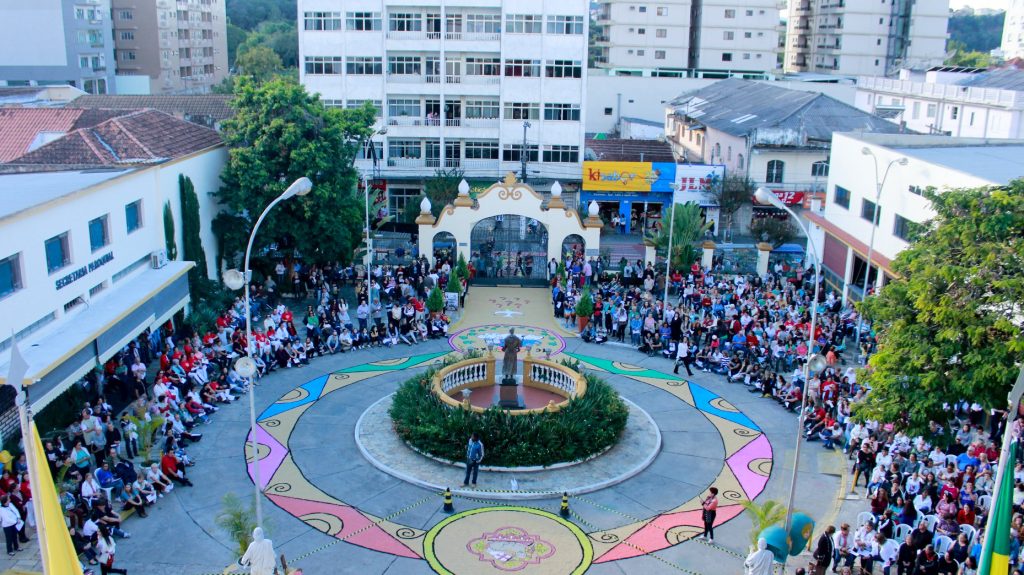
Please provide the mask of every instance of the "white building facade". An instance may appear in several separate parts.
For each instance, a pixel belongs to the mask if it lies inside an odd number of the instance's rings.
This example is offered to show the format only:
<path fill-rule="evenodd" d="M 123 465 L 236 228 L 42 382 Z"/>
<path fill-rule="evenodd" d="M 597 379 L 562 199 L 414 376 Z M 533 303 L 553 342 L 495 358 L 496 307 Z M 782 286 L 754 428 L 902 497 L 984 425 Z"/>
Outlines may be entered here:
<path fill-rule="evenodd" d="M 960 73 L 935 70 L 922 74 L 912 75 L 903 70 L 899 78 L 861 77 L 857 83 L 856 107 L 887 118 L 914 131 L 927 134 L 943 134 L 956 137 L 1005 138 L 1024 138 L 1024 72 L 1013 70 L 998 71 L 990 74 Z M 1000 84 L 986 85 L 985 76 L 1000 77 L 1019 76 L 1014 88 L 1012 82 L 1005 82 L 1006 87 L 996 87 Z"/>
<path fill-rule="evenodd" d="M 521 172 L 525 153 L 527 180 L 535 184 L 546 180 L 579 181 L 582 167 L 585 108 L 585 82 L 589 20 L 585 1 L 525 0 L 513 3 L 492 0 L 475 0 L 452 5 L 445 3 L 363 0 L 340 3 L 329 0 L 300 0 L 298 5 L 300 79 L 309 91 L 319 93 L 328 105 L 355 107 L 370 102 L 380 110 L 378 133 L 357 166 L 388 190 L 390 211 L 401 212 L 422 193 L 423 181 L 441 170 L 461 170 L 466 179 L 493 182 L 509 171 Z"/>
<path fill-rule="evenodd" d="M 884 76 L 903 67 L 922 69 L 943 64 L 950 4 L 948 0 L 915 1 L 911 0 L 852 1 L 834 0 L 790 0 L 784 66 L 785 72 L 805 72 L 855 76 Z"/>
<path fill-rule="evenodd" d="M 601 3 L 596 15 L 597 35 L 597 65 L 614 75 L 635 75 L 665 77 L 700 77 L 719 78 L 732 76 L 764 78 L 777 69 L 779 10 L 776 0 L 749 0 L 742 2 L 723 0 L 669 0 L 648 4 L 634 0 L 609 0 Z"/>
<path fill-rule="evenodd" d="M 30 394 L 34 409 L 41 409 L 98 364 L 105 362 L 146 329 L 159 327 L 189 302 L 187 272 L 194 264 L 179 260 L 183 244 L 178 175 L 183 173 L 192 179 L 200 204 L 201 238 L 207 256 L 208 274 L 216 278 L 216 239 L 209 225 L 219 208 L 213 194 L 220 186 L 219 176 L 227 157 L 226 148 L 220 146 L 161 164 L 137 169 L 116 168 L 75 171 L 8 173 L 0 175 L 0 310 L 7 333 L 0 337 L 0 351 L 9 349 L 13 332 L 29 365 Z M 165 204 L 169 202 L 175 223 L 179 261 L 167 261 L 163 214 Z M 0 353 L 0 374 L 6 374 L 9 352 Z"/>
<path fill-rule="evenodd" d="M 861 299 L 869 250 L 872 254 L 868 289 L 878 289 L 893 277 L 892 262 L 900 252 L 907 248 L 917 226 L 932 218 L 935 214 L 922 192 L 930 187 L 939 192 L 950 189 L 1003 185 L 1024 175 L 1019 159 L 1024 153 L 1024 141 L 965 138 L 925 135 L 899 135 L 836 133 L 832 142 L 827 196 L 823 211 L 804 211 L 812 225 L 811 238 L 823 263 L 823 277 L 829 288 L 842 294 L 844 298 Z M 905 166 L 896 162 L 906 158 Z M 883 181 L 881 192 L 876 186 Z"/>
<path fill-rule="evenodd" d="M 1024 0 L 1009 0 L 1004 21 L 1004 25 L 999 55 L 1006 60 L 1017 58 L 1024 58 Z"/>

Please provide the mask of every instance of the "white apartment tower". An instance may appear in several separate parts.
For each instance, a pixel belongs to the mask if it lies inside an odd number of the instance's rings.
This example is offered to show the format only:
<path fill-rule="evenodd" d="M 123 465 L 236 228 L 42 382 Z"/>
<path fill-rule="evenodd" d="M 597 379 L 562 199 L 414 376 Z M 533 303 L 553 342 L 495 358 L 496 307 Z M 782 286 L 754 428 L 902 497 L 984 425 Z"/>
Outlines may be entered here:
<path fill-rule="evenodd" d="M 646 5 L 643 0 L 607 0 L 601 3 L 596 15 L 597 35 L 597 66 L 609 70 L 611 74 L 680 77 L 732 77 L 763 78 L 776 69 L 780 18 L 777 0 L 661 0 Z"/>
<path fill-rule="evenodd" d="M 1004 59 L 1008 60 L 1016 58 L 1024 58 L 1024 0 L 1008 0 L 1008 4 L 1005 17 L 1002 40 L 1000 50 L 1000 54 Z"/>
<path fill-rule="evenodd" d="M 919 70 L 940 65 L 945 61 L 949 0 L 790 0 L 788 29 L 784 67 L 786 72 L 805 72 L 855 76 L 885 76 L 904 68 Z"/>
<path fill-rule="evenodd" d="M 328 105 L 354 107 L 370 102 L 382 112 L 373 146 L 356 165 L 385 184 L 392 212 L 402 212 L 422 191 L 423 180 L 442 170 L 462 169 L 466 179 L 492 183 L 511 170 L 519 177 L 525 152 L 527 180 L 536 185 L 544 181 L 580 181 L 582 170 L 585 106 L 584 81 L 587 63 L 588 5 L 584 0 L 465 0 L 454 4 L 430 0 L 298 0 L 300 79 L 310 92 L 319 93 Z"/>

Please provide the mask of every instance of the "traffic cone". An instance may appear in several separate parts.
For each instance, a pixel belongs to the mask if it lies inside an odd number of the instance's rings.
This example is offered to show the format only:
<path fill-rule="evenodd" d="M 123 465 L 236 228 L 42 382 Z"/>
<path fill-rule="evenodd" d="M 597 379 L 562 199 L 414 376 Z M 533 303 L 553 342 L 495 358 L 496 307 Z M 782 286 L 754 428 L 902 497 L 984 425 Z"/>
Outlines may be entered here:
<path fill-rule="evenodd" d="M 570 516 L 569 505 L 569 498 L 567 492 L 564 492 L 562 498 L 560 509 L 560 515 L 566 518 Z"/>
<path fill-rule="evenodd" d="M 443 495 L 443 512 L 450 513 L 454 512 L 454 507 L 453 502 L 452 493 L 449 486 L 445 491 Z"/>

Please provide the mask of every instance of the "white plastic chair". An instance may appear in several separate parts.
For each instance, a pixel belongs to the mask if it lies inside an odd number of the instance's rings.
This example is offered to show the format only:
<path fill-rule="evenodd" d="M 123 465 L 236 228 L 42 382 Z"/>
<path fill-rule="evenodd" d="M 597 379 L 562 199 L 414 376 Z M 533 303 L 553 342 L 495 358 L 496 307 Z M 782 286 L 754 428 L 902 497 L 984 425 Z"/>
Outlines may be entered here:
<path fill-rule="evenodd" d="M 978 500 L 978 505 L 979 509 L 986 512 L 990 510 L 991 505 L 992 497 L 991 495 L 981 495 Z"/>
<path fill-rule="evenodd" d="M 954 468 L 958 467 L 957 466 L 957 456 L 951 454 L 947 454 L 945 458 L 945 461 L 947 465 L 953 464 Z"/>
<path fill-rule="evenodd" d="M 903 542 L 906 536 L 912 532 L 912 526 L 904 524 L 900 524 L 895 527 L 893 539 L 889 541 L 894 541 L 898 544 Z"/>
<path fill-rule="evenodd" d="M 874 515 L 870 512 L 865 511 L 858 513 L 857 518 L 857 526 L 858 528 L 862 526 L 868 522 L 875 523 Z"/>
<path fill-rule="evenodd" d="M 946 536 L 941 535 L 935 537 L 932 543 L 934 547 L 935 552 L 941 557 L 953 544 L 952 539 Z"/>
<path fill-rule="evenodd" d="M 926 524 L 929 531 L 934 533 L 939 519 L 937 515 L 927 515 L 920 519 Z"/>
<path fill-rule="evenodd" d="M 967 536 L 968 544 L 973 544 L 974 540 L 976 536 L 976 529 L 972 525 L 964 524 L 959 526 L 959 532 Z"/>

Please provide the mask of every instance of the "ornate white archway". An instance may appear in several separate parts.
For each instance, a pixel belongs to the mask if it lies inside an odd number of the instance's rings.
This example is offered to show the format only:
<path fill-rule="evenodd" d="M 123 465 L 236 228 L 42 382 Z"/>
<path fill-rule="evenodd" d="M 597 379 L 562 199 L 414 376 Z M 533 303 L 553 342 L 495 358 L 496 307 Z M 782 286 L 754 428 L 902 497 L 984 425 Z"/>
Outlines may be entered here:
<path fill-rule="evenodd" d="M 494 184 L 476 198 L 475 202 L 469 195 L 469 186 L 464 180 L 460 183 L 458 196 L 453 203 L 446 206 L 436 220 L 431 216 L 429 200 L 424 199 L 421 205 L 421 212 L 416 222 L 419 226 L 419 254 L 432 254 L 432 242 L 436 234 L 443 232 L 451 233 L 456 241 L 457 253 L 470 261 L 471 255 L 471 236 L 474 226 L 482 220 L 496 216 L 519 215 L 538 221 L 547 228 L 547 262 L 551 258 L 560 259 L 561 246 L 566 237 L 574 234 L 584 238 L 587 256 L 599 256 L 601 220 L 597 216 L 595 203 L 592 212 L 585 220 L 576 211 L 566 207 L 561 197 L 561 186 L 556 182 L 552 187 L 552 199 L 544 206 L 544 198 L 530 186 L 517 180 L 511 171 L 503 181 Z"/>

